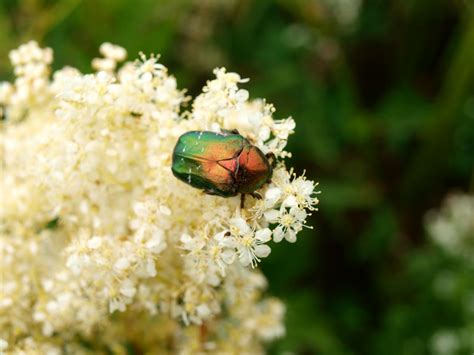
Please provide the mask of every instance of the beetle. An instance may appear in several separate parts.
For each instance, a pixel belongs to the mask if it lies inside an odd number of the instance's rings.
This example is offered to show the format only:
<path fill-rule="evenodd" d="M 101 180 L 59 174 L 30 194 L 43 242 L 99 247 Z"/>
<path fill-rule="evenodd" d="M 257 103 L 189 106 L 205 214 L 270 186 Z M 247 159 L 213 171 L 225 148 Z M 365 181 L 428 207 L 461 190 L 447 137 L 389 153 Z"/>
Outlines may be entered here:
<path fill-rule="evenodd" d="M 272 174 L 272 165 L 269 160 L 271 156 L 266 156 L 260 149 L 252 144 L 236 130 L 226 131 L 218 133 L 209 131 L 189 131 L 179 137 L 173 152 L 172 161 L 172 173 L 180 180 L 211 195 L 217 195 L 223 197 L 231 197 L 242 193 L 242 205 L 245 194 L 250 194 L 255 197 L 260 197 L 255 191 L 266 183 L 270 181 Z"/>

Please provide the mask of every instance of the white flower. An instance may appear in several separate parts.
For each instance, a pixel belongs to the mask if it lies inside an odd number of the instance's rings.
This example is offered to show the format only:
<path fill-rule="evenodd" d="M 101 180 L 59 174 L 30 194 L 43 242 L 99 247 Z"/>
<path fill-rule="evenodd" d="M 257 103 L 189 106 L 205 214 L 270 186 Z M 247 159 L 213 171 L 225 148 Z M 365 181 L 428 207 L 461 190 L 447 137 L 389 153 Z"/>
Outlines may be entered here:
<path fill-rule="evenodd" d="M 275 121 L 274 125 L 272 130 L 276 137 L 280 139 L 285 140 L 287 139 L 289 135 L 293 133 L 296 125 L 294 120 L 291 118 L 286 118 L 288 119 L 277 121 Z"/>
<path fill-rule="evenodd" d="M 445 250 L 452 256 L 459 257 L 471 263 L 474 261 L 472 257 L 474 250 L 473 246 L 474 238 L 474 197 L 470 195 L 453 194 L 448 197 L 441 211 L 430 211 L 427 215 L 427 228 L 433 241 Z"/>
<path fill-rule="evenodd" d="M 288 195 L 284 200 L 282 204 L 282 206 L 290 208 L 299 206 L 298 205 L 298 202 L 296 197 L 293 195 Z"/>
<path fill-rule="evenodd" d="M 183 245 L 184 249 L 191 251 L 201 250 L 201 249 L 205 247 L 205 241 L 198 238 L 194 238 L 191 236 L 187 234 L 183 234 L 180 239 Z"/>
<path fill-rule="evenodd" d="M 121 312 L 124 312 L 126 308 L 126 304 L 124 300 L 121 298 L 112 298 L 109 302 L 109 313 L 113 313 L 117 310 Z"/>
<path fill-rule="evenodd" d="M 281 201 L 282 192 L 280 188 L 272 186 L 270 186 L 265 193 L 264 198 L 257 200 L 251 210 L 253 213 L 253 219 L 259 220 L 263 217 L 265 213 L 274 208 L 281 203 L 280 199 Z"/>
<path fill-rule="evenodd" d="M 249 96 L 249 94 L 247 90 L 241 89 L 235 93 L 235 99 L 239 102 L 244 102 L 248 100 Z"/>
<path fill-rule="evenodd" d="M 276 187 L 270 187 L 266 192 L 264 197 L 265 205 L 272 207 L 278 202 L 282 194 L 282 192 L 280 188 Z"/>
<path fill-rule="evenodd" d="M 211 315 L 211 311 L 209 307 L 205 304 L 202 304 L 196 307 L 196 309 L 197 315 L 202 318 L 207 318 Z"/>
<path fill-rule="evenodd" d="M 310 210 L 318 210 L 312 206 L 319 204 L 319 199 L 313 195 L 321 193 L 319 191 L 315 192 L 315 187 L 319 184 L 306 179 L 304 175 L 303 175 L 294 179 L 291 184 L 295 199 L 298 204 L 301 208 L 306 208 Z"/>
<path fill-rule="evenodd" d="M 135 286 L 131 280 L 130 279 L 126 279 L 122 281 L 120 288 L 120 293 L 125 296 L 130 298 L 134 296 L 136 292 L 136 290 Z"/>
<path fill-rule="evenodd" d="M 151 81 L 154 76 L 160 76 L 166 69 L 162 64 L 158 62 L 159 57 L 152 56 L 148 59 L 143 55 L 141 55 L 141 62 L 138 67 L 138 71 L 139 77 L 143 80 L 142 85 L 144 82 Z"/>
<path fill-rule="evenodd" d="M 235 247 L 237 251 L 239 259 L 242 265 L 245 266 L 251 265 L 252 267 L 256 266 L 257 262 L 260 262 L 260 258 L 265 258 L 270 254 L 271 250 L 269 246 L 264 244 L 271 240 L 271 230 L 267 228 L 259 230 L 255 233 L 242 218 L 235 218 L 230 221 L 231 225 L 231 233 L 234 237 Z"/>
<path fill-rule="evenodd" d="M 273 232 L 273 240 L 278 243 L 284 238 L 288 241 L 292 243 L 296 241 L 296 234 L 304 227 L 306 227 L 305 222 L 307 215 L 306 211 L 295 206 L 288 209 L 282 207 L 279 211 L 275 210 L 268 211 L 265 216 L 269 222 L 279 224 Z"/>
<path fill-rule="evenodd" d="M 259 304 L 254 314 L 245 321 L 244 327 L 256 329 L 258 337 L 267 341 L 282 337 L 285 333 L 285 329 L 282 325 L 281 320 L 283 319 L 285 312 L 285 306 L 278 300 L 274 299 L 270 299 Z"/>
<path fill-rule="evenodd" d="M 164 239 L 164 233 L 161 229 L 153 228 L 153 230 L 150 237 L 145 244 L 146 248 L 150 250 L 153 254 L 158 254 L 162 252 L 166 247 L 166 243 Z"/>
<path fill-rule="evenodd" d="M 102 243 L 102 239 L 98 236 L 94 236 L 89 240 L 87 242 L 87 247 L 91 249 L 96 249 L 100 247 Z"/>
<path fill-rule="evenodd" d="M 66 266 L 76 275 L 78 275 L 81 273 L 83 266 L 83 258 L 76 254 L 71 254 L 73 255 L 69 256 L 66 262 Z"/>
<path fill-rule="evenodd" d="M 149 277 L 155 277 L 157 274 L 156 266 L 154 260 L 151 258 L 147 258 L 145 262 L 146 264 L 146 270 Z"/>
<path fill-rule="evenodd" d="M 215 241 L 217 242 L 213 249 L 211 249 L 211 253 L 217 257 L 217 254 L 221 260 L 226 264 L 232 264 L 235 259 L 235 251 L 233 250 L 234 244 L 232 240 L 227 235 L 227 230 L 219 233 L 214 236 Z"/>
<path fill-rule="evenodd" d="M 116 66 L 116 62 L 113 60 L 109 58 L 94 58 L 92 62 L 92 66 L 95 70 L 102 71 L 111 71 L 115 70 Z"/>
<path fill-rule="evenodd" d="M 10 98 L 14 91 L 13 85 L 7 82 L 0 82 L 0 103 L 6 103 Z"/>
<path fill-rule="evenodd" d="M 0 351 L 3 351 L 7 349 L 8 347 L 8 342 L 5 340 L 0 338 Z"/>
<path fill-rule="evenodd" d="M 122 257 L 116 261 L 114 265 L 114 269 L 117 271 L 123 271 L 129 268 L 130 266 L 130 262 L 128 258 L 126 257 Z"/>
<path fill-rule="evenodd" d="M 182 235 L 180 239 L 184 249 L 189 252 L 186 257 L 193 267 L 190 274 L 196 275 L 200 282 L 206 282 L 215 286 L 219 284 L 222 277 L 226 277 L 226 270 L 228 266 L 233 263 L 236 257 L 235 243 L 232 237 L 228 236 L 228 231 L 221 231 L 210 238 L 205 234 L 192 237 L 186 234 Z"/>
<path fill-rule="evenodd" d="M 125 49 L 119 46 L 106 42 L 101 45 L 99 49 L 100 53 L 105 57 L 113 60 L 117 62 L 120 62 L 126 59 L 127 53 Z"/>
<path fill-rule="evenodd" d="M 291 169 L 289 173 L 284 169 L 277 169 L 274 173 L 272 181 L 283 193 L 283 201 L 282 205 L 286 207 L 293 207 L 298 206 L 302 209 L 317 210 L 314 206 L 318 204 L 319 200 L 314 196 L 321 192 L 314 189 L 318 184 L 306 179 L 304 175 L 300 176 L 296 176 Z"/>

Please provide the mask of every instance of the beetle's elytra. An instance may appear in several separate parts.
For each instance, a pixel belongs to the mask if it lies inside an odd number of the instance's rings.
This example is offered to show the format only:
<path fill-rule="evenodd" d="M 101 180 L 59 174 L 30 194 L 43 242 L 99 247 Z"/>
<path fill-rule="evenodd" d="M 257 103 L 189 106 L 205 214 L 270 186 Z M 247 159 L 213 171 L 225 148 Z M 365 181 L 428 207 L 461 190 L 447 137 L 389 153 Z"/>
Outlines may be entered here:
<path fill-rule="evenodd" d="M 225 197 L 235 196 L 240 193 L 245 194 L 251 194 L 271 179 L 272 168 L 267 158 L 260 149 L 253 145 L 236 131 L 225 131 L 221 133 L 206 131 L 190 131 L 180 136 L 174 149 L 172 160 L 172 171 L 175 176 L 182 181 L 209 194 Z"/>

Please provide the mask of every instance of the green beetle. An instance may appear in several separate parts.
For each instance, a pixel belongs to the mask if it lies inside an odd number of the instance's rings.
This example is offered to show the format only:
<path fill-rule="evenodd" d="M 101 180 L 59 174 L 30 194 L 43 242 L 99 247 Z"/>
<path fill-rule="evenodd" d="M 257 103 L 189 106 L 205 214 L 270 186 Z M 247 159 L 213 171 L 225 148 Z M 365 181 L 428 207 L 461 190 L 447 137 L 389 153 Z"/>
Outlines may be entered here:
<path fill-rule="evenodd" d="M 190 131 L 180 136 L 174 149 L 172 160 L 172 173 L 180 180 L 196 188 L 201 189 L 206 193 L 223 197 L 231 197 L 240 194 L 251 194 L 256 196 L 255 191 L 271 179 L 272 167 L 267 157 L 260 149 L 253 145 L 236 130 L 219 133 L 204 131 Z"/>

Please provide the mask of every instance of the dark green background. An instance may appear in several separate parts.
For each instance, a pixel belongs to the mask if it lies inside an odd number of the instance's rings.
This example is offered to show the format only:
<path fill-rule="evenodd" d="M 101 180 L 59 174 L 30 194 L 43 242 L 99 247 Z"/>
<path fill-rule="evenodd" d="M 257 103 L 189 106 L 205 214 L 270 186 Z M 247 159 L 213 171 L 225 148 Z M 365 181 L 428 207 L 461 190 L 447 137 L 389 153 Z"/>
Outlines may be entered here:
<path fill-rule="evenodd" d="M 433 333 L 445 329 L 470 329 L 474 338 L 474 316 L 463 308 L 464 295 L 474 292 L 474 271 L 432 245 L 425 232 L 423 218 L 427 210 L 439 207 L 446 195 L 454 191 L 472 191 L 474 154 L 474 0 L 362 0 L 359 14 L 352 23 L 342 23 L 333 9 L 334 0 L 237 0 L 233 1 L 137 0 L 0 0 L 0 79 L 12 79 L 6 53 L 21 43 L 33 38 L 55 50 L 55 69 L 69 64 L 87 72 L 101 42 L 109 41 L 124 46 L 132 59 L 139 51 L 161 53 L 161 60 L 178 79 L 179 86 L 195 95 L 212 75 L 213 67 L 224 66 L 252 80 L 245 86 L 253 97 L 265 97 L 277 107 L 276 119 L 293 115 L 297 124 L 296 134 L 289 139 L 294 158 L 289 161 L 300 174 L 305 168 L 307 177 L 320 181 L 322 191 L 320 209 L 309 221 L 316 229 L 301 233 L 298 243 L 275 245 L 271 256 L 261 264 L 270 281 L 270 292 L 287 302 L 287 337 L 270 346 L 271 353 L 324 354 L 431 354 Z M 433 281 L 447 271 L 456 285 L 455 291 L 442 297 L 433 291 Z M 460 344 L 459 354 L 472 354 L 474 349 Z"/>

